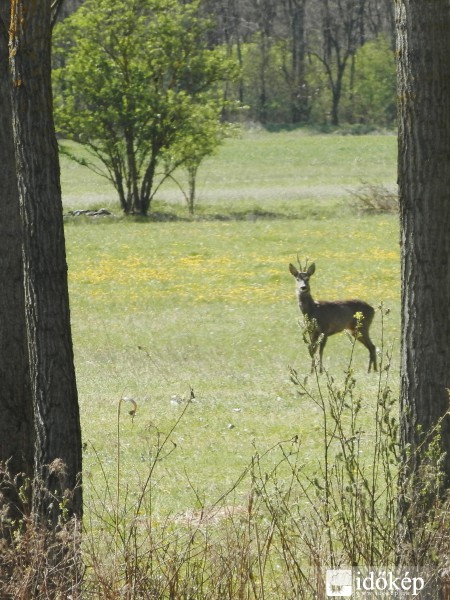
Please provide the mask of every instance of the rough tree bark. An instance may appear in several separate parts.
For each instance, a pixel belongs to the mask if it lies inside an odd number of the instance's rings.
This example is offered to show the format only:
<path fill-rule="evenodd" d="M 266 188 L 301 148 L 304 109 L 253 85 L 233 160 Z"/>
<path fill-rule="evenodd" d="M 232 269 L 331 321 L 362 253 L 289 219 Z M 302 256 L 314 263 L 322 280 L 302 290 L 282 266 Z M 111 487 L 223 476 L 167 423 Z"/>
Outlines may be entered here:
<path fill-rule="evenodd" d="M 401 440 L 403 447 L 413 451 L 404 477 L 416 474 L 422 457 L 418 450 L 425 434 L 430 431 L 449 408 L 450 366 L 450 82 L 450 0 L 396 0 L 397 32 L 399 131 L 398 175 L 399 181 L 401 233 L 402 309 L 401 370 Z M 442 423 L 441 446 L 446 455 L 443 464 L 448 486 L 450 482 L 450 424 L 447 416 Z"/>
<path fill-rule="evenodd" d="M 0 427 L 0 463 L 8 463 L 8 473 L 20 488 L 25 478 L 31 479 L 33 474 L 34 438 L 33 419 L 26 338 L 21 241 L 17 231 L 21 229 L 15 163 L 12 123 L 12 111 L 8 78 L 8 32 L 10 11 L 9 2 L 0 5 L 0 203 L 0 406 L 1 410 Z M 20 501 L 16 488 L 9 485 L 9 477 L 0 471 L 0 509 L 3 513 L 3 525 L 0 525 L 0 536 L 6 535 L 13 521 L 21 515 L 25 508 Z"/>
<path fill-rule="evenodd" d="M 81 472 L 81 436 L 71 336 L 64 235 L 63 227 L 58 152 L 52 116 L 51 73 L 51 0 L 12 0 L 11 5 L 10 50 L 10 78 L 16 167 L 22 226 L 22 242 L 25 298 L 25 313 L 36 441 L 34 460 L 35 486 L 33 496 L 33 512 L 42 523 L 56 525 L 63 505 L 68 514 L 82 514 L 82 498 L 79 476 Z"/>

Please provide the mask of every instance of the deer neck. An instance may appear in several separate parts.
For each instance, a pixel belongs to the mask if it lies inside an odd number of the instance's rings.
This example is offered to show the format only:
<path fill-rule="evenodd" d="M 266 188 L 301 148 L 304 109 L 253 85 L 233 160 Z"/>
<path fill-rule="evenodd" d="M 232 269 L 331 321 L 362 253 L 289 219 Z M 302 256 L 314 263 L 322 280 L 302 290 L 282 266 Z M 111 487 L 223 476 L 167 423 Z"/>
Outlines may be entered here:
<path fill-rule="evenodd" d="M 310 292 L 298 294 L 298 298 L 300 309 L 303 315 L 310 315 L 314 311 L 315 307 L 315 302 L 312 297 Z"/>

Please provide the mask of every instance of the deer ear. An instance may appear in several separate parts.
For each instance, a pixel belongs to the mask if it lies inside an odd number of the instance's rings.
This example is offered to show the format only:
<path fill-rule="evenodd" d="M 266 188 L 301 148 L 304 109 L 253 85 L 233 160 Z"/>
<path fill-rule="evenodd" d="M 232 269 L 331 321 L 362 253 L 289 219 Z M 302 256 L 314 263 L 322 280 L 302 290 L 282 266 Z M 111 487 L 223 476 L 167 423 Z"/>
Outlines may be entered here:
<path fill-rule="evenodd" d="M 289 266 L 289 270 L 291 274 L 295 277 L 299 274 L 298 270 L 295 267 L 295 266 L 290 263 Z"/>
<path fill-rule="evenodd" d="M 314 274 L 315 270 L 315 263 L 312 263 L 309 267 L 307 271 L 307 275 L 310 276 Z"/>

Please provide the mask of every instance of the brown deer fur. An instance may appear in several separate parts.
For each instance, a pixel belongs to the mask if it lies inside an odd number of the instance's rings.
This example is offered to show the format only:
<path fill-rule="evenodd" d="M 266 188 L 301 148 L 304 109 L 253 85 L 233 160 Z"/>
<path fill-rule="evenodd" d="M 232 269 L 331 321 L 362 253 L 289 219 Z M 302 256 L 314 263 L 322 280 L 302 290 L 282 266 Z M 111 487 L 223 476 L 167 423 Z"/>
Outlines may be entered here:
<path fill-rule="evenodd" d="M 363 301 L 357 299 L 338 301 L 315 301 L 312 297 L 309 283 L 309 279 L 315 273 L 315 264 L 313 263 L 303 272 L 299 272 L 291 263 L 288 268 L 296 280 L 296 289 L 300 309 L 303 315 L 308 319 L 312 352 L 314 353 L 317 348 L 317 342 L 319 342 L 319 358 L 320 372 L 322 372 L 322 361 L 323 351 L 329 336 L 342 331 L 347 330 L 368 349 L 370 355 L 368 371 L 369 373 L 373 364 L 374 371 L 377 371 L 376 349 L 369 336 L 369 329 L 374 316 L 374 308 Z M 361 318 L 354 316 L 358 313 L 362 314 Z"/>

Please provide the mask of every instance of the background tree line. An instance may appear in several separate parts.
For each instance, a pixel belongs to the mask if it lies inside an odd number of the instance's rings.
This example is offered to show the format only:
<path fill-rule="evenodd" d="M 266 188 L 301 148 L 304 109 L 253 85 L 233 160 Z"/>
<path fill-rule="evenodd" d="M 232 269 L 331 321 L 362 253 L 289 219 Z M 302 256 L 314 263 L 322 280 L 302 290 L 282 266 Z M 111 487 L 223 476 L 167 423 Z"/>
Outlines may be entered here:
<path fill-rule="evenodd" d="M 391 0 L 203 0 L 200 6 L 201 15 L 209 18 L 208 40 L 210 47 L 221 47 L 240 67 L 240 78 L 226 85 L 225 94 L 228 100 L 238 100 L 246 106 L 245 119 L 265 124 L 312 124 L 317 126 L 351 124 L 363 126 L 391 127 L 395 124 L 396 102 L 396 80 L 394 50 L 394 8 Z M 82 4 L 84 0 L 73 0 L 65 3 L 61 16 L 65 17 Z"/>
<path fill-rule="evenodd" d="M 215 27 L 211 34 L 213 43 L 225 45 L 229 53 L 236 57 L 241 67 L 242 75 L 236 93 L 240 101 L 249 106 L 248 117 L 262 123 L 305 123 L 338 125 L 342 123 L 370 123 L 384 126 L 393 124 L 395 119 L 395 68 L 393 52 L 394 26 L 393 3 L 386 0 L 205 0 L 204 8 L 213 18 Z"/>
<path fill-rule="evenodd" d="M 345 122 L 357 127 L 389 127 L 394 125 L 396 108 L 395 71 L 390 3 L 371 0 L 322 0 L 313 3 L 309 0 L 247 0 L 240 2 L 233 0 L 139 0 L 75 1 L 59 16 L 63 20 L 54 37 L 53 78 L 56 127 L 61 137 L 80 143 L 87 152 L 80 152 L 80 145 L 64 148 L 70 157 L 106 177 L 116 189 L 124 213 L 147 215 L 156 192 L 167 178 L 174 178 L 184 171 L 183 182 L 177 182 L 187 202 L 190 213 L 194 212 L 196 174 L 202 160 L 214 152 L 224 138 L 233 132 L 232 124 L 243 120 L 266 124 L 337 126 Z"/>

